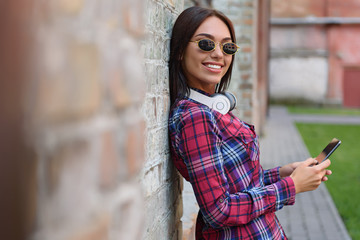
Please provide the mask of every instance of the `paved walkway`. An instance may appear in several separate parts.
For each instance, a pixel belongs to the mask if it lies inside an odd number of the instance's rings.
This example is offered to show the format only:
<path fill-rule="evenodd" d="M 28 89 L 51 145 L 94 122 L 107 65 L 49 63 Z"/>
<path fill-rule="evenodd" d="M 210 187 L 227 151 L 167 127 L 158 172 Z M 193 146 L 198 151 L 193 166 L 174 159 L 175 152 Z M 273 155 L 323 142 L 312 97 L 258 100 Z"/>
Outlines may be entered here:
<path fill-rule="evenodd" d="M 321 184 L 317 190 L 310 192 L 302 193 L 297 195 L 295 205 L 285 207 L 276 213 L 281 222 L 289 239 L 294 240 L 344 240 L 351 239 L 348 234 L 346 229 L 324 184 Z M 294 125 L 294 120 L 308 122 L 325 122 L 323 121 L 334 123 L 345 123 L 350 124 L 349 118 L 346 117 L 333 121 L 326 117 L 316 118 L 312 116 L 289 115 L 285 107 L 270 107 L 270 114 L 266 125 L 265 136 L 260 139 L 261 153 L 261 163 L 264 169 L 286 164 L 292 162 L 306 160 L 309 156 L 308 151 L 302 140 L 302 139 Z M 352 122 L 360 125 L 360 117 Z"/>
<path fill-rule="evenodd" d="M 324 184 L 321 184 L 317 190 L 311 192 L 303 193 L 297 195 L 295 205 L 285 207 L 276 213 L 279 219 L 284 228 L 286 233 L 290 240 L 349 240 L 350 238 L 333 202 Z M 351 124 L 360 124 L 360 117 L 316 117 L 309 115 L 289 115 L 284 107 L 271 107 L 269 117 L 267 120 L 264 137 L 260 139 L 261 154 L 260 161 L 264 169 L 280 166 L 292 162 L 306 160 L 309 156 L 308 151 L 294 125 L 294 120 L 305 122 L 321 122 Z M 183 221 L 184 239 L 190 240 L 194 240 L 194 226 L 198 207 L 190 184 L 184 181 L 183 202 L 184 202 Z"/>

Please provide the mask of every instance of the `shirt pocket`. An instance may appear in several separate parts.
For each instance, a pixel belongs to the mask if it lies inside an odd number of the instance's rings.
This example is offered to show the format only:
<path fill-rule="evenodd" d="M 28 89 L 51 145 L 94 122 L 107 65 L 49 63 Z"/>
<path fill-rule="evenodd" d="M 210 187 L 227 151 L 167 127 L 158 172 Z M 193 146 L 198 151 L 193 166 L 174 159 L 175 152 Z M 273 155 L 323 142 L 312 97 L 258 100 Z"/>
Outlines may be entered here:
<path fill-rule="evenodd" d="M 241 136 L 241 140 L 246 148 L 247 154 L 248 154 L 251 161 L 256 162 L 254 161 L 259 161 L 259 145 L 257 136 L 255 132 L 250 128 L 251 129 L 247 129 L 240 134 Z"/>

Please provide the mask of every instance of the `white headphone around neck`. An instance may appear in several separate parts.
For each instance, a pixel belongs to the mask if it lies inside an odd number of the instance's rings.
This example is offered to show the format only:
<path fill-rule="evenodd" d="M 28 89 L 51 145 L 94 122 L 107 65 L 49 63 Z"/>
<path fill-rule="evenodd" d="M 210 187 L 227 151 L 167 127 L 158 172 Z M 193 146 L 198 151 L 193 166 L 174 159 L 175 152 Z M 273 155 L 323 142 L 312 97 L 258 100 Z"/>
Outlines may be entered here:
<path fill-rule="evenodd" d="M 192 89 L 190 89 L 190 93 L 189 98 L 190 98 L 209 107 L 210 108 L 215 110 L 224 115 L 231 111 L 235 108 L 237 101 L 236 97 L 233 94 L 229 92 L 219 93 L 214 94 L 210 96 L 205 95 Z"/>

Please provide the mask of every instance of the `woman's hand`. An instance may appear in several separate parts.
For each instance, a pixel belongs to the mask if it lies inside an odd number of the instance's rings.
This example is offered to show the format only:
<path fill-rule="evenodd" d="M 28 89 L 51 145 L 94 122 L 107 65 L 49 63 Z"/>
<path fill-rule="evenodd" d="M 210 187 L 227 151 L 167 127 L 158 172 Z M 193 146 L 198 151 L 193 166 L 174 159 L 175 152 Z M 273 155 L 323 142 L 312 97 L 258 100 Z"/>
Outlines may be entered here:
<path fill-rule="evenodd" d="M 291 163 L 281 167 L 279 170 L 279 173 L 281 178 L 285 177 L 290 176 L 293 172 L 302 162 L 295 162 Z"/>
<path fill-rule="evenodd" d="M 325 176 L 333 174 L 331 171 L 326 169 L 331 163 L 329 159 L 328 159 L 317 165 L 314 165 L 318 163 L 314 158 L 310 158 L 305 161 L 300 163 L 296 168 L 291 174 L 290 176 L 293 180 L 295 185 L 296 193 L 310 191 L 314 190 L 320 185 L 322 181 L 326 181 L 329 179 Z"/>

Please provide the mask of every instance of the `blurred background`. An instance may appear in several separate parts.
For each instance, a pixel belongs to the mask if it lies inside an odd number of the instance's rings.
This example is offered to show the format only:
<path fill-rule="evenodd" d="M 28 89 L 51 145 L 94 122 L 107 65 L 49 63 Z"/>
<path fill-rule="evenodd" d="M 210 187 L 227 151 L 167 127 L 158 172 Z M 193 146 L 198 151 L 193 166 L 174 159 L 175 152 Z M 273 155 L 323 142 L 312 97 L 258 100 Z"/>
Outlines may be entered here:
<path fill-rule="evenodd" d="M 286 1 L 240 0 L 1 0 L 0 5 L 0 183 L 1 238 L 14 240 L 27 239 L 51 240 L 134 239 L 185 239 L 193 229 L 194 215 L 188 215 L 189 220 L 181 220 L 187 198 L 182 194 L 183 182 L 172 165 L 168 149 L 167 116 L 169 110 L 168 61 L 172 25 L 183 9 L 195 5 L 210 7 L 223 11 L 233 21 L 237 36 L 237 42 L 241 49 L 236 58 L 230 90 L 234 92 L 239 100 L 236 114 L 245 121 L 255 124 L 259 135 L 265 134 L 265 126 L 270 103 L 300 104 L 310 106 L 355 109 L 360 107 L 360 3 L 356 0 L 292 0 Z"/>

